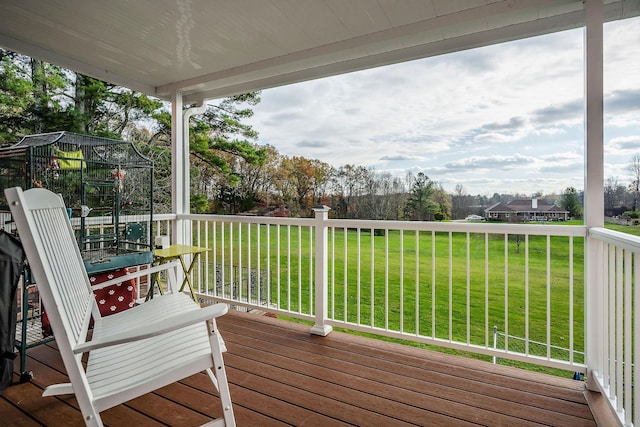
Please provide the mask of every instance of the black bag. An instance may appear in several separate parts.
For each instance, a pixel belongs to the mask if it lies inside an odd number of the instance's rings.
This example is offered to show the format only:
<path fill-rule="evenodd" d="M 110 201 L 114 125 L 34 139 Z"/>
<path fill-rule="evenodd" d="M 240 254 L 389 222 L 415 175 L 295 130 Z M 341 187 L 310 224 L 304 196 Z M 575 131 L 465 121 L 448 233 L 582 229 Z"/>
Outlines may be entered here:
<path fill-rule="evenodd" d="M 19 240 L 3 230 L 0 230 L 0 395 L 12 382 L 14 360 L 16 356 L 15 349 L 15 338 L 17 318 L 17 306 L 16 296 L 19 279 L 24 267 L 25 253 Z"/>

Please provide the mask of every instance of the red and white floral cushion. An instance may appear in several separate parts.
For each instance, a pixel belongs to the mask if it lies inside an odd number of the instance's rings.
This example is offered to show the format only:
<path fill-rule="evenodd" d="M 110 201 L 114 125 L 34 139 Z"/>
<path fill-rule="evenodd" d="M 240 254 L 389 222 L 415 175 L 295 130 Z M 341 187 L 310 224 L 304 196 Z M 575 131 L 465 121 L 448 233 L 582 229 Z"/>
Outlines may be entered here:
<path fill-rule="evenodd" d="M 135 280 L 125 278 L 129 273 L 128 268 L 124 268 L 111 271 L 89 275 L 89 280 L 92 285 L 96 285 L 115 278 L 123 277 L 123 281 L 119 283 L 100 289 L 93 290 L 99 310 L 102 316 L 107 316 L 127 309 L 135 306 L 137 295 Z M 43 307 L 41 322 L 43 335 L 45 337 L 51 336 L 52 332 L 49 320 Z"/>
<path fill-rule="evenodd" d="M 125 310 L 134 306 L 137 297 L 135 280 L 123 278 L 122 282 L 102 289 L 94 290 L 95 297 L 101 315 L 105 316 Z M 89 276 L 90 284 L 95 285 L 116 278 L 125 276 L 129 274 L 128 269 L 124 268 Z"/>

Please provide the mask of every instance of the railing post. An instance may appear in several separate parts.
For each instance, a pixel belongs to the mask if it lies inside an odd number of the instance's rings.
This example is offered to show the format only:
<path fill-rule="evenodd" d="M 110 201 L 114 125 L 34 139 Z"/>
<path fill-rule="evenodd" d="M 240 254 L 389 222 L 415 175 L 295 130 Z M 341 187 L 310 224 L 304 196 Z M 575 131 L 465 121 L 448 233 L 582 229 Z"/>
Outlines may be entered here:
<path fill-rule="evenodd" d="M 605 358 L 602 357 L 606 347 L 605 343 L 606 335 L 605 329 L 608 319 L 603 312 L 603 303 L 605 297 L 605 268 L 604 264 L 608 262 L 606 253 L 604 249 L 604 244 L 587 235 L 585 253 L 585 326 L 586 330 L 585 357 L 585 362 L 587 366 L 586 383 L 588 389 L 592 391 L 601 391 L 597 384 L 602 378 Z"/>
<path fill-rule="evenodd" d="M 327 226 L 329 207 L 325 206 L 317 206 L 313 208 L 316 222 L 315 227 L 315 234 L 316 238 L 315 243 L 315 324 L 311 329 L 311 333 L 316 335 L 325 336 L 329 334 L 332 330 L 331 326 L 326 324 L 328 308 L 328 290 L 327 286 L 328 268 L 328 226 Z"/>

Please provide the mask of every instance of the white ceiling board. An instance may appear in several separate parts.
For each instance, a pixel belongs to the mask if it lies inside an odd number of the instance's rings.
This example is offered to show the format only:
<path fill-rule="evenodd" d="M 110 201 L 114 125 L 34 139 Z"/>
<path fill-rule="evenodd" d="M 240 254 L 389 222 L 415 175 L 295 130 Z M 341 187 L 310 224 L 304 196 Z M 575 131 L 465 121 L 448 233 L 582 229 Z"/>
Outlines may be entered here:
<path fill-rule="evenodd" d="M 378 0 L 378 3 L 389 21 L 390 25 L 395 26 L 403 25 L 412 20 L 410 19 L 430 19 L 436 17 L 435 9 L 432 1 L 424 0 L 404 0 L 400 2 L 393 0 Z"/>
<path fill-rule="evenodd" d="M 452 14 L 485 6 L 489 3 L 487 0 L 432 0 L 437 16 L 440 16 Z"/>
<path fill-rule="evenodd" d="M 192 0 L 114 0 L 104 1 L 68 0 L 0 0 L 0 46 L 51 62 L 79 72 L 167 99 L 173 90 L 182 90 L 188 101 L 249 91 L 480 46 L 583 25 L 583 0 Z M 640 15 L 640 0 L 606 0 L 605 13 L 610 20 Z"/>

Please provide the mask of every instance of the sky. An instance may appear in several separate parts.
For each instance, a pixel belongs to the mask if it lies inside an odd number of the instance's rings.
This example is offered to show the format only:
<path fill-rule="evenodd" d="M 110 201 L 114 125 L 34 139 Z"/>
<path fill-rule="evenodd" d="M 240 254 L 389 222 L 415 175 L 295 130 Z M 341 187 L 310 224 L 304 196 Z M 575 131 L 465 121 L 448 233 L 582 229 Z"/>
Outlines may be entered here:
<path fill-rule="evenodd" d="M 451 193 L 459 183 L 468 194 L 518 193 L 524 195 L 561 193 L 569 186 L 584 189 L 584 85 L 583 28 L 532 38 L 321 79 L 262 91 L 262 102 L 253 108 L 255 116 L 249 121 L 260 135 L 258 143 L 275 146 L 281 155 L 317 159 L 337 167 L 348 164 L 366 167 L 404 177 L 407 172 L 422 172 Z M 605 83 L 605 179 L 612 177 L 625 186 L 633 180 L 629 167 L 633 156 L 640 153 L 640 17 L 605 24 Z"/>

